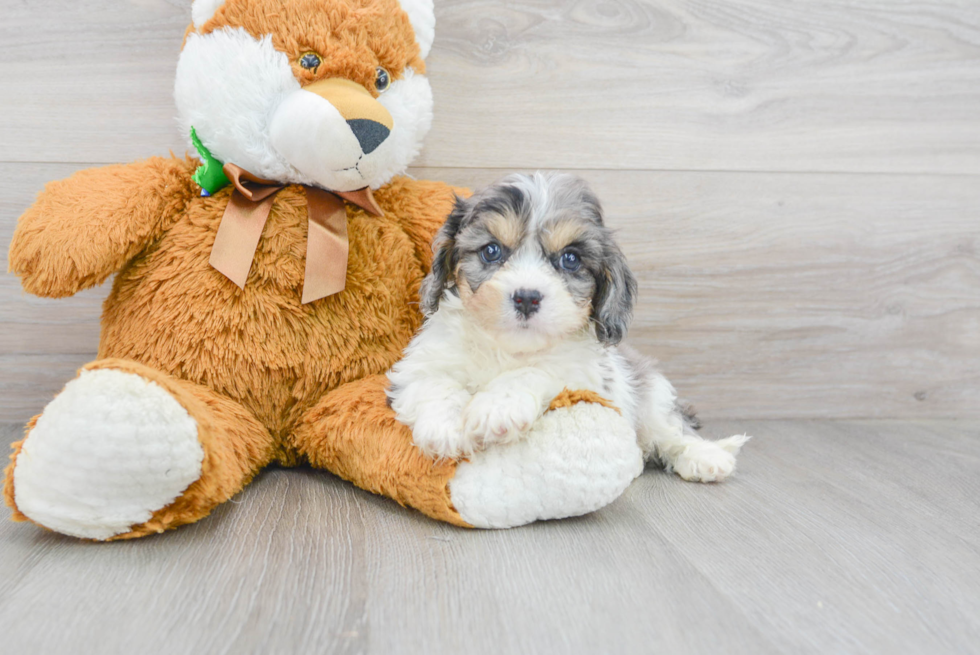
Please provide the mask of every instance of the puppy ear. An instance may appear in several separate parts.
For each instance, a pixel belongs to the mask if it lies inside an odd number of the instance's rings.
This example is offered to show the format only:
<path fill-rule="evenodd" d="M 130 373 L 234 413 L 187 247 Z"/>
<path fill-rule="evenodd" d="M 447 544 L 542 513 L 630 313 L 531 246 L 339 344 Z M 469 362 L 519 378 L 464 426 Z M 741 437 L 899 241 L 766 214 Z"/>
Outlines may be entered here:
<path fill-rule="evenodd" d="M 456 195 L 454 207 L 446 221 L 437 234 L 432 245 L 434 256 L 431 270 L 423 281 L 420 291 L 420 308 L 425 316 L 431 315 L 438 309 L 440 301 L 458 262 L 457 257 L 455 239 L 465 216 L 469 209 L 465 201 Z"/>
<path fill-rule="evenodd" d="M 604 264 L 603 270 L 597 275 L 595 292 L 593 298 L 593 307 L 592 318 L 595 323 L 597 337 L 603 344 L 616 345 L 626 336 L 632 316 L 637 284 L 624 255 L 617 245 L 610 239 L 605 243 Z"/>

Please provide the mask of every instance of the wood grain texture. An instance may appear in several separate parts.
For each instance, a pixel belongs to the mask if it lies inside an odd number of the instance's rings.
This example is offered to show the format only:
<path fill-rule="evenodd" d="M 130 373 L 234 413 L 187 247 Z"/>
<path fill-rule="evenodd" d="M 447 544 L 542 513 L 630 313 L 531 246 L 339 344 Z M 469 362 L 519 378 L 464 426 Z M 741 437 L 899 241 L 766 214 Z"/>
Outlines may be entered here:
<path fill-rule="evenodd" d="M 590 516 L 498 532 L 459 529 L 433 522 L 318 471 L 272 469 L 206 520 L 170 533 L 133 542 L 92 545 L 5 520 L 8 510 L 0 512 L 0 621 L 5 651 L 57 653 L 283 653 L 290 652 L 371 653 L 718 653 L 969 653 L 980 638 L 980 486 L 980 425 L 975 421 L 725 421 L 707 425 L 712 437 L 746 431 L 757 436 L 742 452 L 737 476 L 720 485 L 694 485 L 657 470 L 647 470 L 616 503 Z M 0 437 L 18 438 L 19 426 L 4 426 Z"/>
<path fill-rule="evenodd" d="M 641 284 L 631 342 L 659 360 L 681 394 L 709 417 L 863 417 L 980 416 L 980 184 L 971 176 L 826 175 L 610 171 L 581 171 L 606 203 L 609 224 L 615 228 Z M 109 285 L 63 300 L 44 300 L 25 295 L 12 275 L 0 280 L 0 420 L 25 420 L 39 411 L 79 366 L 96 356 L 101 305 Z M 45 181 L 71 173 L 75 165 L 0 164 L 0 266 L 16 219 Z M 502 173 L 496 170 L 413 169 L 416 175 L 466 186 L 484 186 Z"/>
<path fill-rule="evenodd" d="M 840 0 L 787 3 L 776 0 L 436 1 L 439 26 L 429 65 L 437 115 L 415 174 L 467 186 L 483 185 L 509 169 L 577 168 L 598 191 L 642 284 L 632 343 L 662 360 L 666 373 L 709 420 L 707 434 L 753 433 L 733 480 L 717 486 L 695 485 L 649 470 L 615 504 L 589 517 L 500 532 L 466 531 L 439 524 L 317 471 L 271 469 L 206 520 L 167 535 L 110 545 L 84 543 L 0 518 L 0 651 L 15 653 L 580 653 L 968 653 L 980 640 L 980 293 L 980 7 L 971 0 Z M 15 220 L 45 183 L 88 165 L 131 160 L 187 147 L 173 124 L 172 77 L 190 0 L 27 0 L 4 3 L 0 34 L 0 254 L 2 269 Z M 0 276 L 0 446 L 19 438 L 22 427 L 96 351 L 100 307 L 107 285 L 57 302 L 26 296 L 13 276 Z M 719 421 L 719 417 L 921 417 L 914 421 Z M 920 420 L 940 416 L 974 417 L 959 421 Z"/>
<path fill-rule="evenodd" d="M 980 174 L 980 6 L 971 0 L 844 0 L 786 3 L 779 0 L 611 0 L 492 2 L 485 0 L 437 0 L 437 38 L 428 65 L 436 101 L 436 120 L 419 164 L 440 167 L 909 172 Z M 0 161 L 124 161 L 188 147 L 173 120 L 172 76 L 189 14 L 189 0 L 91 1 L 6 2 L 0 33 Z"/>
<path fill-rule="evenodd" d="M 431 60 L 439 115 L 421 163 L 432 166 L 543 167 L 795 171 L 980 172 L 980 81 L 980 7 L 971 0 L 899 3 L 879 0 L 783 2 L 779 0 L 610 0 L 509 2 L 492 10 L 481 0 L 441 4 L 436 52 Z"/>
<path fill-rule="evenodd" d="M 929 176 L 578 171 L 597 191 L 639 282 L 640 291 L 630 340 L 642 351 L 657 358 L 677 389 L 708 416 L 754 418 L 799 417 L 980 416 L 980 181 L 970 176 Z M 499 175 L 499 171 L 418 170 L 417 174 L 463 185 L 484 185 Z"/>

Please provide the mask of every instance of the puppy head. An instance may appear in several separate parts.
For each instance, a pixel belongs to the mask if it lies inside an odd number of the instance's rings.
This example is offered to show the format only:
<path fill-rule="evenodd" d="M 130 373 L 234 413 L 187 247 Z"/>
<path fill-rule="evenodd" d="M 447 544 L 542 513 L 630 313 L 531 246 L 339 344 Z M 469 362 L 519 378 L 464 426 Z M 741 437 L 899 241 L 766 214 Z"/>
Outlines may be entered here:
<path fill-rule="evenodd" d="M 465 201 L 457 198 L 455 207 L 434 242 L 434 265 L 422 288 L 422 310 L 428 315 L 436 311 L 445 292 L 457 294 L 466 310 L 510 352 L 527 352 L 546 348 L 556 340 L 592 326 L 599 341 L 614 345 L 626 335 L 637 285 L 624 256 L 603 222 L 601 205 L 584 181 L 577 177 L 558 173 L 512 174 Z"/>

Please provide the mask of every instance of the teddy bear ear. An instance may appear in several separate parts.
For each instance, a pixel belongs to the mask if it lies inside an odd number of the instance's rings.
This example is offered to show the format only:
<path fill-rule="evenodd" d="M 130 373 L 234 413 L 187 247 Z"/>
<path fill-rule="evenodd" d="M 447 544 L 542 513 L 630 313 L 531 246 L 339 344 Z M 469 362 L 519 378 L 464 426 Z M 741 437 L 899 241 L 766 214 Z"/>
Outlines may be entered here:
<path fill-rule="evenodd" d="M 225 0 L 194 0 L 192 7 L 192 19 L 195 29 L 200 29 L 215 13 L 225 2 Z"/>
<path fill-rule="evenodd" d="M 434 39 L 435 31 L 435 20 L 433 0 L 399 0 L 402 8 L 408 15 L 421 51 L 421 55 L 424 60 L 429 53 Z M 204 0 L 196 0 L 201 3 Z"/>

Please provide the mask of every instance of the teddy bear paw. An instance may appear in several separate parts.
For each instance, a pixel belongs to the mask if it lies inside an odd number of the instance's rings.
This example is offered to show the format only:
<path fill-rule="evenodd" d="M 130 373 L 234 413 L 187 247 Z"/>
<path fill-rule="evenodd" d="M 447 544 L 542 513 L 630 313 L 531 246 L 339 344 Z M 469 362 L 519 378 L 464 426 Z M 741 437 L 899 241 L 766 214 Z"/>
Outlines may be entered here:
<path fill-rule="evenodd" d="M 200 477 L 204 453 L 198 439 L 197 424 L 184 407 L 160 386 L 134 374 L 108 369 L 83 371 L 46 408 L 23 443 L 13 471 L 14 497 L 18 509 L 33 521 L 52 530 L 77 537 L 101 540 L 123 533 L 151 518 L 153 512 L 172 503 L 188 486 Z"/>

